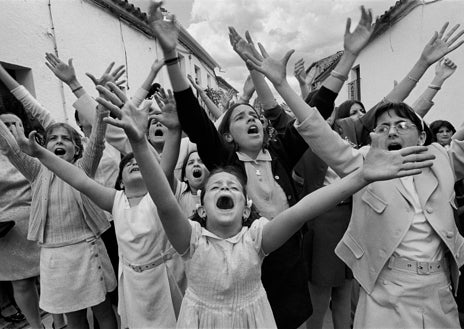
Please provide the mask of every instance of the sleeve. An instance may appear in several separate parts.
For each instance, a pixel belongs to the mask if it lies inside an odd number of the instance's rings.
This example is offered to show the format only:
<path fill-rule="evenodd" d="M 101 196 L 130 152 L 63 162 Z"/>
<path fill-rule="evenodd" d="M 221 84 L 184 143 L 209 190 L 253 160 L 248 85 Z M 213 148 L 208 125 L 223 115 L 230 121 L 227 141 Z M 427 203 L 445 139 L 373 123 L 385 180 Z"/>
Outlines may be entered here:
<path fill-rule="evenodd" d="M 148 95 L 148 91 L 142 88 L 139 88 L 132 97 L 131 100 L 136 107 L 139 107 L 142 103 L 147 95 Z"/>
<path fill-rule="evenodd" d="M 108 143 L 118 150 L 123 155 L 130 153 L 132 150 L 130 144 L 126 135 L 123 129 L 110 125 L 107 128 L 105 137 Z M 95 117 L 95 110 L 98 104 L 89 94 L 85 93 L 74 102 L 73 107 L 78 111 L 80 120 L 83 120 L 88 123 L 92 123 Z"/>
<path fill-rule="evenodd" d="M 193 255 L 197 248 L 199 240 L 202 234 L 202 229 L 201 225 L 197 222 L 195 221 L 189 220 L 189 222 L 192 228 L 191 232 L 191 236 L 189 248 L 184 252 L 181 256 L 184 261 L 191 259 Z"/>
<path fill-rule="evenodd" d="M 1 152 L 7 156 L 12 165 L 18 169 L 21 173 L 29 182 L 33 182 L 38 175 L 42 167 L 41 163 L 36 159 L 29 156 L 21 151 L 14 137 L 3 122 L 0 119 L 0 148 Z"/>
<path fill-rule="evenodd" d="M 97 110 L 95 116 L 95 121 L 92 127 L 92 131 L 89 142 L 85 148 L 83 154 L 82 158 L 80 162 L 80 166 L 85 172 L 89 177 L 94 178 L 96 172 L 100 162 L 105 146 L 105 139 L 106 123 L 104 123 L 102 114 Z"/>
<path fill-rule="evenodd" d="M 279 105 L 275 107 L 264 111 L 264 116 L 268 119 L 272 126 L 279 134 L 284 133 L 287 127 L 290 123 L 294 121 L 294 118 L 293 118 L 284 111 L 281 106 L 280 107 Z"/>
<path fill-rule="evenodd" d="M 11 90 L 11 92 L 17 100 L 21 102 L 25 110 L 32 118 L 37 119 L 44 129 L 56 122 L 52 117 L 49 111 L 36 100 L 29 92 L 24 86 L 21 85 Z"/>
<path fill-rule="evenodd" d="M 248 231 L 248 235 L 252 244 L 254 248 L 263 259 L 266 255 L 267 256 L 262 249 L 262 235 L 263 229 L 265 224 L 269 222 L 270 221 L 266 218 L 262 217 L 260 218 L 255 220 L 250 227 Z"/>
<path fill-rule="evenodd" d="M 455 181 L 458 181 L 464 178 L 464 141 L 461 141 L 453 139 L 451 142 L 450 147 L 447 151 L 450 159 L 451 165 L 454 171 L 455 177 Z"/>
<path fill-rule="evenodd" d="M 302 122 L 295 122 L 295 126 L 297 130 L 313 151 L 318 156 L 342 178 L 362 166 L 363 158 L 360 152 L 354 148 L 347 142 L 342 139 L 336 132 L 332 130 L 319 113 L 317 110 L 312 109 L 306 119 Z"/>
<path fill-rule="evenodd" d="M 206 167 L 210 170 L 220 165 L 225 164 L 233 151 L 225 142 L 218 132 L 215 126 L 206 113 L 200 106 L 191 89 L 191 88 L 174 93 L 177 106 L 178 117 L 183 131 L 187 134 L 191 142 L 196 144 L 200 156 Z"/>
<path fill-rule="evenodd" d="M 336 98 L 338 94 L 323 86 L 317 91 L 311 98 L 308 103 L 312 107 L 316 107 L 324 119 L 328 119 L 331 115 L 333 111 L 335 105 L 334 104 Z"/>

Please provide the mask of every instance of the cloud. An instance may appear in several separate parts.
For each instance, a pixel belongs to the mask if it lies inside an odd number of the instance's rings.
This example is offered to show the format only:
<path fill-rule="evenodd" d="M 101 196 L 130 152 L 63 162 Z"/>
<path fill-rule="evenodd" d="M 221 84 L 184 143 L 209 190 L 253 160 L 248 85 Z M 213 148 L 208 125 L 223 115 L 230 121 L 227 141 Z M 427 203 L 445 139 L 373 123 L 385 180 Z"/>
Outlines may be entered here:
<path fill-rule="evenodd" d="M 380 15 L 392 5 L 395 1 L 327 0 L 255 0 L 251 1 L 237 0 L 233 1 L 219 0 L 194 0 L 192 8 L 190 25 L 186 28 L 192 35 L 216 60 L 221 66 L 225 72 L 219 74 L 240 91 L 248 73 L 243 62 L 235 53 L 229 43 L 227 26 L 234 26 L 242 36 L 247 29 L 256 42 L 261 42 L 271 56 L 281 57 L 288 49 L 296 49 L 295 53 L 290 60 L 287 70 L 290 83 L 297 89 L 297 83 L 293 76 L 293 63 L 300 58 L 304 58 L 306 66 L 319 59 L 334 53 L 343 48 L 343 35 L 347 17 L 352 17 L 352 30 L 356 25 L 360 15 L 359 5 L 364 4 L 369 8 L 373 8 L 374 15 Z"/>

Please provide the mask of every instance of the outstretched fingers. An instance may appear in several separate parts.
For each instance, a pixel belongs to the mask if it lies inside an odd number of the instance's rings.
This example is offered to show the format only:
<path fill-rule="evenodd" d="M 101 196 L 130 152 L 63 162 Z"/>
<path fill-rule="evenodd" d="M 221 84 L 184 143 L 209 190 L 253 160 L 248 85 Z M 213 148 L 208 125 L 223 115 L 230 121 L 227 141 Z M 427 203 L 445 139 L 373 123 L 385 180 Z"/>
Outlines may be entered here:
<path fill-rule="evenodd" d="M 116 105 L 110 101 L 102 97 L 98 97 L 97 96 L 96 101 L 110 111 L 112 115 L 113 116 L 120 119 L 122 115 L 122 113 L 121 109 L 123 105 L 119 106 Z"/>

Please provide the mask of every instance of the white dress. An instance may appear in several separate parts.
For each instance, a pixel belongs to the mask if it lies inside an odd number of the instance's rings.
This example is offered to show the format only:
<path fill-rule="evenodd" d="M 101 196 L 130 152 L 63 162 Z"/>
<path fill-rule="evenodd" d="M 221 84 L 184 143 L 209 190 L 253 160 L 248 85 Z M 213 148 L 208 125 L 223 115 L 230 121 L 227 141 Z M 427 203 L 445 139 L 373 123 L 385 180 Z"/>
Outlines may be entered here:
<path fill-rule="evenodd" d="M 190 247 L 182 257 L 185 262 L 188 281 L 188 287 L 186 291 L 179 316 L 177 328 L 276 328 L 275 322 L 271 308 L 261 281 L 261 265 L 265 256 L 261 248 L 263 225 L 269 221 L 263 217 L 258 220 L 254 221 L 250 228 L 245 227 L 236 235 L 227 239 L 220 238 L 203 228 L 196 222 L 191 221 L 192 233 Z"/>
<path fill-rule="evenodd" d="M 118 312 L 121 317 L 122 328 L 140 329 L 145 328 L 172 328 L 176 327 L 176 321 L 186 283 L 184 268 L 181 258 L 174 250 L 168 240 L 158 216 L 156 207 L 148 194 L 143 197 L 138 205 L 131 208 L 123 190 L 116 193 L 112 212 L 120 255 L 118 279 L 119 278 L 118 292 L 119 296 Z"/>

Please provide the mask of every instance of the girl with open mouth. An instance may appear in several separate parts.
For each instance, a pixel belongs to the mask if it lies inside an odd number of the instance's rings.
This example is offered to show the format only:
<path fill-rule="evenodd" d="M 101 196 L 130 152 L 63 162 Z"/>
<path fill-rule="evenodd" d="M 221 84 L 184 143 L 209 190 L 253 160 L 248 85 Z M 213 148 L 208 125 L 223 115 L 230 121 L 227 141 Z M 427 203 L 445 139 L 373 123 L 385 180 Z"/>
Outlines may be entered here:
<path fill-rule="evenodd" d="M 36 133 L 32 132 L 27 140 L 22 129 L 16 127 L 12 128 L 13 137 L 4 124 L 0 122 L 0 136 L 9 160 L 30 182 L 32 190 L 32 199 L 28 238 L 37 242 L 41 245 L 40 266 L 40 308 L 55 314 L 66 314 L 69 328 L 81 328 L 87 326 L 86 309 L 91 306 L 101 328 L 115 328 L 117 324 L 107 294 L 116 288 L 115 276 L 105 247 L 99 236 L 110 226 L 104 213 L 85 196 L 74 189 L 37 160 L 32 157 L 31 144 L 36 145 Z M 103 152 L 105 128 L 103 117 L 109 113 L 99 106 L 89 143 L 83 152 L 81 141 L 81 135 L 66 123 L 55 123 L 47 127 L 45 135 L 45 146 L 52 155 L 57 157 L 84 176 L 93 177 Z"/>

